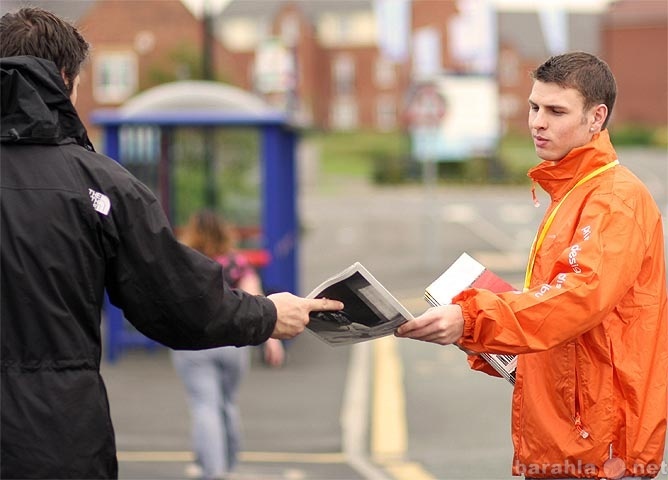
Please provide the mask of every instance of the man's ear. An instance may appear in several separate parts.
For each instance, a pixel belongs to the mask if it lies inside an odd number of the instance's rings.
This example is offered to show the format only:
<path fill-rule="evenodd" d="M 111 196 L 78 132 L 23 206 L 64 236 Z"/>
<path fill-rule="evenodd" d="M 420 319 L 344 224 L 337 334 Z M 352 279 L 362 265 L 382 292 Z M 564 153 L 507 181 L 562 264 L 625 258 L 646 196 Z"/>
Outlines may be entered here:
<path fill-rule="evenodd" d="M 608 115 L 608 107 L 604 104 L 599 104 L 594 108 L 593 113 L 593 119 L 592 128 L 594 131 L 598 131 L 602 130 Z"/>
<path fill-rule="evenodd" d="M 69 82 L 65 73 L 65 69 L 63 67 L 60 72 L 61 77 L 63 80 L 66 86 L 69 88 Z"/>

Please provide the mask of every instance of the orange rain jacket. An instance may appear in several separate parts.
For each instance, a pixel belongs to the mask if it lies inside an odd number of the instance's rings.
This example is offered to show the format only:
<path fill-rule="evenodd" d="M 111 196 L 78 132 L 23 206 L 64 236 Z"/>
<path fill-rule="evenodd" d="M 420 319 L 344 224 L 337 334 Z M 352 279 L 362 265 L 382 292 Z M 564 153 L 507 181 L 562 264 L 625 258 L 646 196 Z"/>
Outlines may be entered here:
<path fill-rule="evenodd" d="M 627 476 L 653 477 L 661 471 L 666 436 L 668 357 L 666 271 L 661 214 L 646 187 L 626 168 L 618 164 L 575 188 L 561 206 L 537 254 L 528 291 L 494 294 L 485 290 L 467 289 L 453 300 L 462 307 L 466 325 L 459 346 L 475 352 L 519 354 L 512 409 L 512 436 L 515 452 L 512 474 L 538 478 L 618 478 L 616 469 L 623 460 Z M 552 201 L 545 218 L 580 178 L 617 158 L 606 130 L 586 145 L 574 149 L 559 162 L 543 162 L 528 172 L 549 194 Z M 482 358 L 470 357 L 472 368 L 482 367 Z"/>

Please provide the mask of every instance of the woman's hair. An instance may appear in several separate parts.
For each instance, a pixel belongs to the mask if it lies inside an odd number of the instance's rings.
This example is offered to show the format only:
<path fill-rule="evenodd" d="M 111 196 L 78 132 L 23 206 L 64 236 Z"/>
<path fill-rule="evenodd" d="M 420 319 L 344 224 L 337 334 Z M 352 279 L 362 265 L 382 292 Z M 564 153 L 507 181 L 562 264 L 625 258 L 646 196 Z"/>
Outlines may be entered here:
<path fill-rule="evenodd" d="M 609 113 L 602 127 L 605 128 L 611 116 L 617 92 L 615 79 L 608 65 L 601 59 L 591 54 L 583 52 L 573 52 L 551 57 L 531 73 L 533 79 L 545 83 L 554 83 L 564 88 L 574 88 L 584 97 L 584 111 L 598 104 L 606 104 Z"/>
<path fill-rule="evenodd" d="M 220 215 L 210 210 L 202 210 L 192 215 L 180 234 L 180 241 L 189 246 L 212 258 L 228 253 L 233 247 L 235 243 L 234 233 L 226 224 Z"/>
<path fill-rule="evenodd" d="M 68 94 L 72 93 L 75 78 L 80 72 L 81 66 L 88 57 L 90 48 L 88 43 L 74 26 L 48 11 L 39 8 L 29 7 L 21 9 L 14 13 L 8 13 L 0 18 L 0 57 L 7 57 L 27 55 L 49 60 L 54 62 L 59 72 L 63 72 L 66 79 Z"/>

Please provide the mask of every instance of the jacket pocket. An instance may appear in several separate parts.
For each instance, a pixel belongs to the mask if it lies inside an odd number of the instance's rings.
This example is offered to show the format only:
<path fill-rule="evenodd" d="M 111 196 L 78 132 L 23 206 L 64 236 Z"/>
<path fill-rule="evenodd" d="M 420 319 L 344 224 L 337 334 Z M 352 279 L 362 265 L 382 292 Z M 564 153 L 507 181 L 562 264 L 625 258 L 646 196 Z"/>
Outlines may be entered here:
<path fill-rule="evenodd" d="M 572 418 L 576 433 L 582 438 L 587 440 L 590 436 L 590 432 L 587 428 L 585 423 L 583 420 L 583 408 L 581 380 L 581 374 L 579 368 L 577 350 L 577 343 L 574 343 L 573 348 L 574 356 L 574 360 L 573 364 L 574 368 L 574 387 L 573 410 L 573 416 Z"/>

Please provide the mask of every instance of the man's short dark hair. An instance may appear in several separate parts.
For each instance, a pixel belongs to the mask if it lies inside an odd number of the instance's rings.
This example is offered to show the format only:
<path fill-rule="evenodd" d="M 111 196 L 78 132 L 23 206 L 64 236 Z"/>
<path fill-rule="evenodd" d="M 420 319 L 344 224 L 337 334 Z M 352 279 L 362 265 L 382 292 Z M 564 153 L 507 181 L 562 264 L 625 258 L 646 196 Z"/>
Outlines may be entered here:
<path fill-rule="evenodd" d="M 0 18 L 0 57 L 8 57 L 26 55 L 33 56 L 53 61 L 60 72 L 64 72 L 64 76 L 67 80 L 68 91 L 71 95 L 75 77 L 79 74 L 83 62 L 88 58 L 90 46 L 74 26 L 52 13 L 42 9 L 28 6 L 13 13 L 8 13 Z"/>
<path fill-rule="evenodd" d="M 584 52 L 572 52 L 551 57 L 531 73 L 533 79 L 545 83 L 554 83 L 564 88 L 573 88 L 580 92 L 584 99 L 584 111 L 598 104 L 606 104 L 608 111 L 608 115 L 603 125 L 605 129 L 611 115 L 616 98 L 616 84 L 615 79 L 608 65 L 602 60 L 594 55 Z"/>

